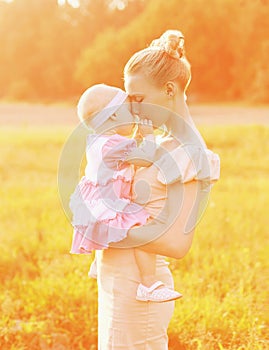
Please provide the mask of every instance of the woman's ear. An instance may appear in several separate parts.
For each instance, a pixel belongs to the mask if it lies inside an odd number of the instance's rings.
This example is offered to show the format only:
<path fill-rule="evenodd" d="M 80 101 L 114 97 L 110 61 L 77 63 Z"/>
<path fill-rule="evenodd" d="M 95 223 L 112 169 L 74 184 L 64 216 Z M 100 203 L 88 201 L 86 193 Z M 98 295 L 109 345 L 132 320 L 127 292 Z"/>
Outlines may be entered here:
<path fill-rule="evenodd" d="M 165 89 L 165 93 L 167 94 L 168 98 L 173 99 L 176 95 L 178 91 L 178 87 L 175 82 L 171 81 L 170 81 L 166 83 L 164 87 Z"/>

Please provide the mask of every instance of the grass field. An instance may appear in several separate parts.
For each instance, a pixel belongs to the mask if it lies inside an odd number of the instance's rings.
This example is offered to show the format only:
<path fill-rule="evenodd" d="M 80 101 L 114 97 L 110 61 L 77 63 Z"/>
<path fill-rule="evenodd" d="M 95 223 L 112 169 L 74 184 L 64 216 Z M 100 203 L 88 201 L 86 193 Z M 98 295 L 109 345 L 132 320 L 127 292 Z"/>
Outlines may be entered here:
<path fill-rule="evenodd" d="M 69 252 L 72 230 L 59 201 L 57 186 L 57 167 L 61 149 L 70 131 L 70 127 L 56 126 L 51 129 L 47 126 L 23 127 L 2 126 L 0 130 L 0 175 L 1 181 L 0 200 L 0 305 L 1 309 L 0 334 L 0 350 L 33 350 L 37 349 L 72 350 L 96 350 L 97 330 L 97 293 L 96 282 L 87 278 L 87 274 L 90 258 L 83 256 L 71 256 Z M 176 302 L 176 309 L 169 328 L 170 350 L 260 350 L 269 348 L 268 262 L 269 244 L 269 180 L 269 127 L 252 125 L 242 126 L 208 126 L 200 127 L 209 147 L 220 154 L 222 165 L 221 180 L 214 187 L 209 205 L 202 221 L 198 226 L 193 246 L 189 254 L 182 261 L 170 260 L 177 289 L 184 293 L 184 298 Z"/>

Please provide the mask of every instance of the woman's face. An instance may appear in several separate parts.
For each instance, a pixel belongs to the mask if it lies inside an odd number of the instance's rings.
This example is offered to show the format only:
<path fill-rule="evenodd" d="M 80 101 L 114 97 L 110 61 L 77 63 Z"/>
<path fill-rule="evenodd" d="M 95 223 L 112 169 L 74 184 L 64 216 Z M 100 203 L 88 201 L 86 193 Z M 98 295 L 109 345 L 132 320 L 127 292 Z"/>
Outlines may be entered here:
<path fill-rule="evenodd" d="M 137 115 L 141 118 L 147 118 L 152 120 L 154 126 L 158 127 L 166 122 L 169 118 L 171 114 L 171 100 L 168 96 L 164 88 L 158 87 L 149 81 L 144 75 L 140 74 L 128 75 L 130 76 L 125 77 L 125 89 L 129 96 L 131 101 L 132 109 L 132 113 Z"/>

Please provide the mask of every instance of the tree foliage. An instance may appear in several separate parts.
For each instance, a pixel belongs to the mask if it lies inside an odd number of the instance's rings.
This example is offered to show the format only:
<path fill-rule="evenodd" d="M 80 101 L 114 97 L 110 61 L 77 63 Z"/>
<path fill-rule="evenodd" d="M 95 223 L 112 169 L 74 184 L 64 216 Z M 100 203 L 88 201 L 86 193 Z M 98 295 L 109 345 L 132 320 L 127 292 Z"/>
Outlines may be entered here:
<path fill-rule="evenodd" d="M 121 9 L 110 6 L 116 3 L 111 0 L 80 0 L 81 7 L 75 8 L 69 5 L 58 6 L 57 0 L 15 0 L 9 4 L 0 2 L 0 35 L 1 45 L 0 68 L 0 98 L 13 97 L 19 99 L 48 99 L 52 100 L 67 99 L 78 96 L 83 89 L 95 83 L 103 82 L 123 87 L 123 69 L 130 56 L 136 51 L 145 47 L 154 39 L 167 29 L 179 29 L 185 34 L 187 55 L 192 65 L 193 80 L 190 87 L 190 96 L 195 100 L 230 100 L 234 99 L 261 102 L 269 102 L 269 70 L 267 61 L 269 50 L 269 4 L 267 0 L 168 0 L 124 0 L 125 7 Z"/>

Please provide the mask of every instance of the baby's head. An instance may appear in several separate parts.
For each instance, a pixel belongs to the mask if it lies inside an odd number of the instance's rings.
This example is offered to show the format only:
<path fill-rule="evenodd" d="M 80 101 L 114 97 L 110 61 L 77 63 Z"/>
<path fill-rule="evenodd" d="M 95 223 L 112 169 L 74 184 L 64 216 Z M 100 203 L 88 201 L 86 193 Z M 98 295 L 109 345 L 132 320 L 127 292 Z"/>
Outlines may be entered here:
<path fill-rule="evenodd" d="M 128 95 L 122 90 L 116 87 L 110 86 L 103 84 L 97 84 L 87 89 L 80 98 L 77 106 L 77 110 L 79 119 L 94 130 L 107 128 L 120 127 L 120 124 L 125 123 L 129 124 L 133 122 L 133 118 L 128 108 L 128 104 L 123 106 L 124 102 L 128 102 Z"/>

